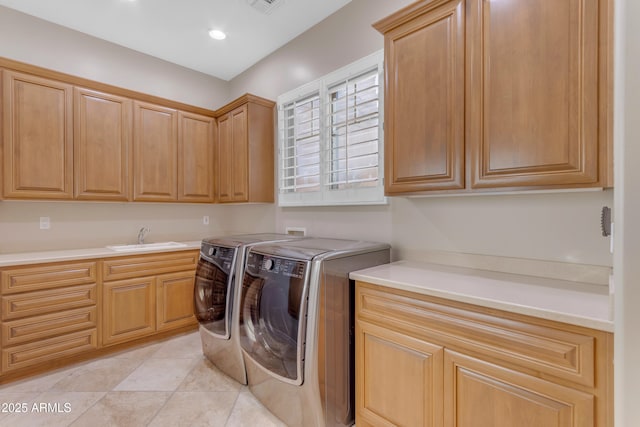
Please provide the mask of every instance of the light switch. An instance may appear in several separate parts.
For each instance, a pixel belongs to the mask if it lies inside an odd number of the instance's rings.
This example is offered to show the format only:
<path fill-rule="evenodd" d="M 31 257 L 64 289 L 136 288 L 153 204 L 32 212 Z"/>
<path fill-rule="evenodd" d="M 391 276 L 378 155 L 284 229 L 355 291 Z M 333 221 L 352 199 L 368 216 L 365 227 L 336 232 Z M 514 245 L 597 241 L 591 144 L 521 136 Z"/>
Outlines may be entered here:
<path fill-rule="evenodd" d="M 209 223 L 209 216 L 203 216 L 202 219 L 203 225 L 208 225 Z"/>
<path fill-rule="evenodd" d="M 40 228 L 41 230 L 50 229 L 50 217 L 40 217 Z"/>

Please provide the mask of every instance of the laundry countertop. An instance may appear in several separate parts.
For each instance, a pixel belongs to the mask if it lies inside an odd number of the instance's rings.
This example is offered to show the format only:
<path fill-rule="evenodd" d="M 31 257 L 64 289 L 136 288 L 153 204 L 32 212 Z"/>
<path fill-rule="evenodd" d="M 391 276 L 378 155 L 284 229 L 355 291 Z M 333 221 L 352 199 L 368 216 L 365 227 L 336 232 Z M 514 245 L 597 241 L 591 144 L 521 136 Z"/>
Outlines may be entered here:
<path fill-rule="evenodd" d="M 506 311 L 590 328 L 610 332 L 614 329 L 611 310 L 611 297 L 607 286 L 589 284 L 531 276 L 475 269 L 409 261 L 399 261 L 392 263 L 353 272 L 349 275 L 351 279 L 388 287 Z"/>
<path fill-rule="evenodd" d="M 122 252 L 115 251 L 106 247 L 80 249 L 41 251 L 0 254 L 0 267 L 4 267 L 16 265 L 21 265 L 87 259 L 93 259 L 113 257 L 132 256 L 152 253 L 173 252 L 178 251 L 200 249 L 201 241 L 184 241 L 177 243 L 182 243 L 186 246 L 161 249 L 148 248 L 141 250 Z"/>

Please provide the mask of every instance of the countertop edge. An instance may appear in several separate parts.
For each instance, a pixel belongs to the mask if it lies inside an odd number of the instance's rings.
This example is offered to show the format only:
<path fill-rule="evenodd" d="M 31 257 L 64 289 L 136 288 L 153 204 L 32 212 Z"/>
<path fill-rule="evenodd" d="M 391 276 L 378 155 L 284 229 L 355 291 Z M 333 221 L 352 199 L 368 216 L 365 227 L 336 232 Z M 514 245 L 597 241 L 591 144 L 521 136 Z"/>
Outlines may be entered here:
<path fill-rule="evenodd" d="M 490 296 L 483 295 L 482 285 L 475 286 L 473 292 L 457 292 L 441 287 L 426 285 L 422 283 L 412 283 L 386 278 L 378 273 L 380 266 L 349 273 L 351 279 L 391 288 L 440 298 L 504 311 L 588 328 L 606 332 L 614 332 L 614 324 L 612 320 L 595 317 L 591 317 L 555 310 L 540 306 L 520 304 Z M 606 295 L 600 295 L 597 300 L 602 300 L 602 305 L 606 303 L 608 309 L 610 302 Z M 464 279 L 473 281 L 475 277 L 464 274 Z M 394 268 L 393 263 L 385 266 L 388 270 Z M 429 273 L 429 266 L 425 264 L 424 269 L 425 273 Z M 540 293 L 545 290 L 545 286 L 540 286 Z M 590 292 L 584 292 L 585 295 L 594 296 Z"/>
<path fill-rule="evenodd" d="M 91 259 L 121 257 L 176 252 L 201 249 L 201 241 L 181 241 L 187 246 L 158 249 L 151 249 L 123 252 L 114 251 L 105 247 L 97 248 L 76 249 L 33 252 L 24 252 L 0 255 L 0 268 L 24 265 L 29 265 L 43 263 L 49 263 Z"/>

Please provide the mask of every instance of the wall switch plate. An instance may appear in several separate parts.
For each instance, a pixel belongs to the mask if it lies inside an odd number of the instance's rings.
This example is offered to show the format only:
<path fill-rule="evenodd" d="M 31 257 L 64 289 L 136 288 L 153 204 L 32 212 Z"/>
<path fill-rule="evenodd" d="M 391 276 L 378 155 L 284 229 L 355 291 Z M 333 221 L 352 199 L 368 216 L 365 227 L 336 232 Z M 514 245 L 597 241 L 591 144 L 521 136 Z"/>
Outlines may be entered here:
<path fill-rule="evenodd" d="M 40 225 L 39 225 L 41 230 L 50 229 L 50 217 L 40 217 Z"/>
<path fill-rule="evenodd" d="M 202 220 L 203 225 L 209 225 L 209 216 L 204 216 L 203 215 Z"/>

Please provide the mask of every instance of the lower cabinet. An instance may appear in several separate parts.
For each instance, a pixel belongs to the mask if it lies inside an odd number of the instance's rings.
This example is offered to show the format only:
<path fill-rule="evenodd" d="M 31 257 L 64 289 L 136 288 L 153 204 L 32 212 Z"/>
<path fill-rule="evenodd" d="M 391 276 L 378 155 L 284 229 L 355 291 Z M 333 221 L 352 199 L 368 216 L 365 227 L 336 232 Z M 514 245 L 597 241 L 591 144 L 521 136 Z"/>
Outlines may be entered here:
<path fill-rule="evenodd" d="M 609 333 L 434 298 L 365 283 L 356 283 L 356 425 L 363 426 L 553 427 L 613 426 L 612 373 L 613 336 Z"/>
<path fill-rule="evenodd" d="M 89 357 L 100 354 L 100 348 L 131 341 L 164 332 L 197 325 L 193 305 L 194 276 L 199 254 L 198 249 L 168 253 L 128 256 L 91 260 L 17 266 L 0 268 L 0 369 L 0 383 L 60 366 L 73 357 Z"/>
<path fill-rule="evenodd" d="M 118 343 L 149 335 L 155 332 L 155 277 L 146 277 L 138 279 L 133 279 L 103 283 L 103 322 L 102 345 L 108 345 Z"/>
<path fill-rule="evenodd" d="M 156 278 L 156 330 L 161 331 L 173 329 L 179 327 L 195 324 L 196 321 L 194 313 L 194 288 L 195 272 L 182 272 L 180 273 L 161 275 Z"/>
<path fill-rule="evenodd" d="M 1 308 L 1 342 L 2 374 L 13 372 L 20 369 L 36 368 L 44 363 L 94 350 L 98 347 L 98 304 L 97 263 L 93 261 L 87 262 L 71 262 L 11 267 L 0 270 Z"/>
<path fill-rule="evenodd" d="M 481 359 L 451 351 L 445 350 L 444 379 L 444 394 L 449 402 L 444 414 L 444 425 L 469 426 L 543 426 L 547 427 L 574 426 L 596 426 L 594 416 L 595 398 L 593 394 L 557 384 L 553 382 L 496 365 Z"/>
<path fill-rule="evenodd" d="M 103 264 L 103 319 L 102 342 L 104 346 L 120 343 L 151 335 L 155 333 L 196 324 L 193 303 L 193 296 L 195 269 L 198 258 L 198 251 L 187 251 L 167 254 L 136 256 L 105 260 Z"/>

